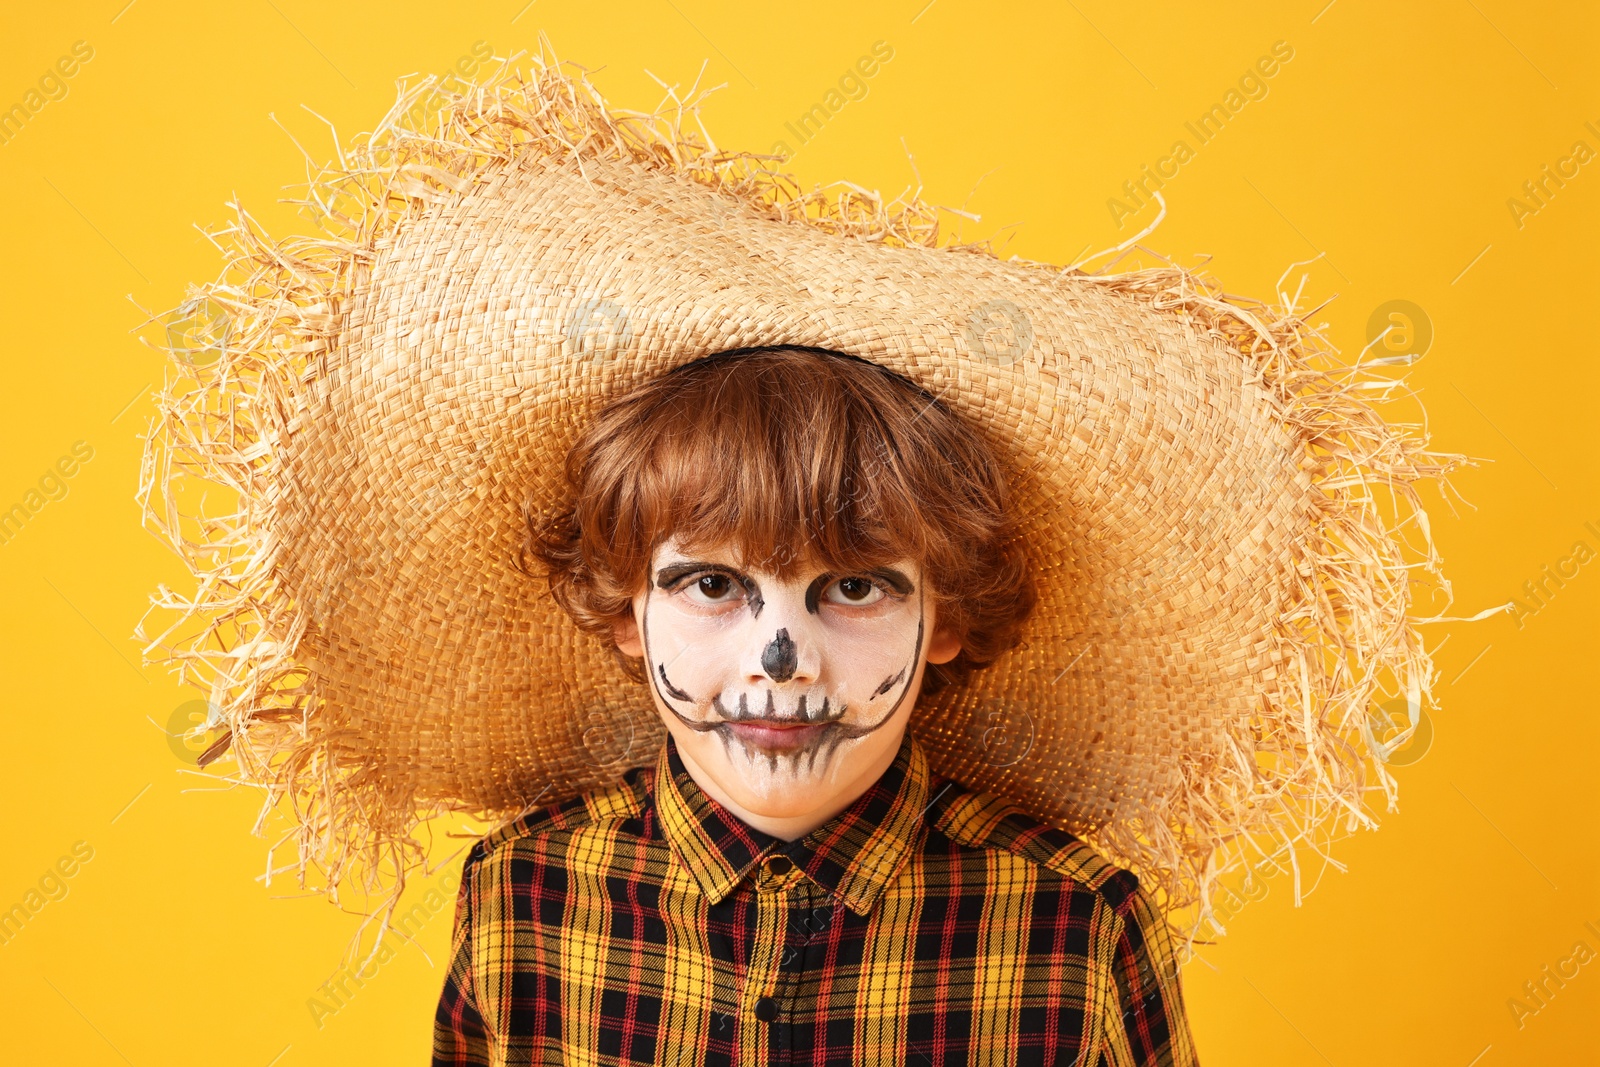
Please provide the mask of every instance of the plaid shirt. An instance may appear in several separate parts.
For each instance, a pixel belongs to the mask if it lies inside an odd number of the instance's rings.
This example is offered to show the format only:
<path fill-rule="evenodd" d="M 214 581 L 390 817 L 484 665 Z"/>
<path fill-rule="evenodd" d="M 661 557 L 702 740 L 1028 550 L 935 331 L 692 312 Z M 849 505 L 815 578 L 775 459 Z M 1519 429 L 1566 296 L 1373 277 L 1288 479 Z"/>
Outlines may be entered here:
<path fill-rule="evenodd" d="M 466 861 L 457 903 L 451 965 L 436 1012 L 433 1064 L 456 1067 L 522 1064 L 1075 1064 L 1100 1067 L 1196 1064 L 1168 928 L 1132 874 L 1110 864 L 1082 842 L 997 800 L 933 778 L 920 747 L 907 735 L 891 768 L 850 809 L 801 840 L 785 843 L 746 826 L 695 786 L 669 738 L 655 768 L 630 771 L 618 787 L 586 795 L 502 827 L 475 845 Z"/>

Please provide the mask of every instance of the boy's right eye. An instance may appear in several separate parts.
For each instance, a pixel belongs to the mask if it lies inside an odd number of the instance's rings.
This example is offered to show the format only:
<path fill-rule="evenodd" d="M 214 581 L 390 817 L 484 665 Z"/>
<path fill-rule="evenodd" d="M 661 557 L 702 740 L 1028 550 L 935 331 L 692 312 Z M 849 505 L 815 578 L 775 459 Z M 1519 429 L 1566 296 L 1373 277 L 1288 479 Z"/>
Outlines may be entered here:
<path fill-rule="evenodd" d="M 738 596 L 728 596 L 730 592 L 736 594 L 742 591 L 738 583 L 728 575 L 715 573 L 706 573 L 688 584 L 685 591 L 690 594 L 689 598 L 692 603 L 711 605 L 728 604 Z"/>

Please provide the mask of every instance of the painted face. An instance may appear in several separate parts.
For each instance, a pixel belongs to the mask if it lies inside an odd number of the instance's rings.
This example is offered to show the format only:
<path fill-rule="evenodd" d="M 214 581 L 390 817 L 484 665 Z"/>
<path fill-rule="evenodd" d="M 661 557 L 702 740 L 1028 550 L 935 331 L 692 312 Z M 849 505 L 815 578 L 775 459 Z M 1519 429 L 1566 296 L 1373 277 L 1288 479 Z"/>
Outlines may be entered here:
<path fill-rule="evenodd" d="M 830 817 L 865 790 L 886 769 L 900 743 L 920 686 L 934 620 L 918 565 L 909 561 L 862 573 L 834 573 L 812 566 L 782 585 L 773 573 L 740 567 L 724 552 L 686 552 L 671 540 L 657 549 L 647 585 L 634 604 L 644 659 L 657 704 L 691 774 L 709 794 L 761 828 L 762 821 L 802 820 L 812 812 Z"/>

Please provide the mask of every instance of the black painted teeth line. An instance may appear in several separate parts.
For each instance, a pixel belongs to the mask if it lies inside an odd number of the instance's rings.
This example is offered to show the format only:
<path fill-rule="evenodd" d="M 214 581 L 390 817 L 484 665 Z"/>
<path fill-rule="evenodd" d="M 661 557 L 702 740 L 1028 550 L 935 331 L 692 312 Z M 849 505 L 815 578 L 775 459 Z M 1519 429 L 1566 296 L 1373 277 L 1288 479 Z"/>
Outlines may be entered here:
<path fill-rule="evenodd" d="M 760 714 L 751 714 L 748 709 L 748 693 L 740 693 L 738 714 L 731 714 L 722 702 L 720 693 L 712 698 L 711 706 L 721 721 L 731 723 L 758 721 L 801 722 L 812 724 L 834 723 L 839 721 L 848 713 L 849 703 L 842 703 L 836 707 L 831 704 L 831 697 L 825 696 L 820 708 L 815 710 L 808 708 L 808 695 L 801 694 L 794 716 L 781 716 L 776 713 L 774 693 L 768 689 L 765 707 Z"/>
<path fill-rule="evenodd" d="M 814 742 L 796 750 L 776 752 L 750 745 L 740 740 L 739 749 L 749 759 L 759 759 L 764 762 L 769 773 L 776 776 L 781 763 L 793 774 L 798 775 L 802 765 L 808 774 L 813 775 L 817 772 L 819 764 L 825 769 L 842 744 L 854 738 L 838 729 L 827 731 Z M 732 742 L 738 738 L 723 724 L 717 724 L 714 728 L 723 746 L 725 756 L 731 759 L 733 753 Z"/>

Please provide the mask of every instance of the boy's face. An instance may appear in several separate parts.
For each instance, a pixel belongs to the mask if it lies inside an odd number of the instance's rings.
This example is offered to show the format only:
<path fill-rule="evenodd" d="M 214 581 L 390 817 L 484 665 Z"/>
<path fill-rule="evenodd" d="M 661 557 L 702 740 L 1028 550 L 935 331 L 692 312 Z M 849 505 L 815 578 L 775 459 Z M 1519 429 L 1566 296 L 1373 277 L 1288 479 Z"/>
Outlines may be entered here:
<path fill-rule="evenodd" d="M 959 652 L 959 642 L 936 630 L 933 599 L 926 595 L 920 566 L 908 560 L 868 573 L 831 573 L 810 565 L 785 584 L 771 572 L 741 566 L 723 550 L 690 550 L 671 539 L 656 550 L 644 589 L 635 597 L 633 617 L 617 627 L 617 643 L 624 653 L 644 658 L 655 701 L 689 771 L 706 792 L 754 827 L 791 840 L 824 823 L 862 794 L 893 761 L 919 690 L 926 661 L 947 662 Z"/>

